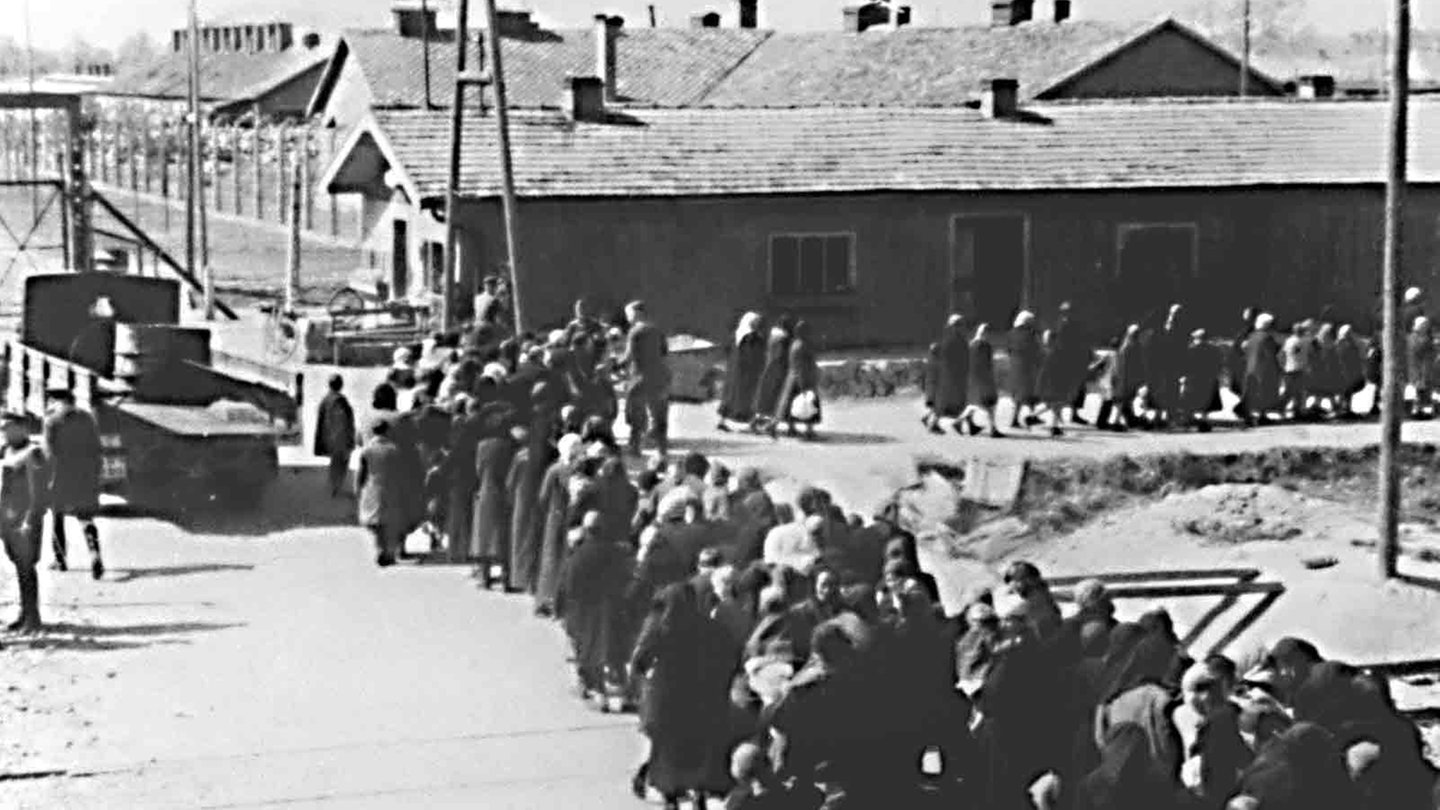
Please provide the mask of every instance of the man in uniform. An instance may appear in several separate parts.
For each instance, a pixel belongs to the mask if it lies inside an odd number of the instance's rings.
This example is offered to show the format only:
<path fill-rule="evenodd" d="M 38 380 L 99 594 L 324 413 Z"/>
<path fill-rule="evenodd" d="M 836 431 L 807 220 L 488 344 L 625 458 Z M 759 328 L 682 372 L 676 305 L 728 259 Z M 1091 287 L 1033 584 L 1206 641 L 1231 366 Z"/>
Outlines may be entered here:
<path fill-rule="evenodd" d="M 3 430 L 4 444 L 0 449 L 0 538 L 3 542 L 7 556 L 15 567 L 20 596 L 20 614 L 6 629 L 28 633 L 39 632 L 41 628 L 37 567 L 42 547 L 42 530 L 47 488 L 46 461 L 43 449 L 31 441 L 25 419 L 17 413 L 0 414 L 0 426 Z"/>
<path fill-rule="evenodd" d="M 631 325 L 619 365 L 629 372 L 629 388 L 625 404 L 626 420 L 630 428 L 629 451 L 639 456 L 645 431 L 650 429 L 655 440 L 659 456 L 664 459 L 668 450 L 668 416 L 670 377 L 667 359 L 668 347 L 666 335 L 649 320 L 643 301 L 634 301 L 626 307 L 626 316 Z"/>
<path fill-rule="evenodd" d="M 86 545 L 90 553 L 92 578 L 100 580 L 104 572 L 98 533 L 94 520 L 98 507 L 102 460 L 102 447 L 98 427 L 92 414 L 78 408 L 68 389 L 53 389 L 47 393 L 52 407 L 43 424 L 44 450 L 50 466 L 49 503 L 52 519 L 54 569 L 67 571 L 66 517 L 72 515 L 81 523 Z"/>

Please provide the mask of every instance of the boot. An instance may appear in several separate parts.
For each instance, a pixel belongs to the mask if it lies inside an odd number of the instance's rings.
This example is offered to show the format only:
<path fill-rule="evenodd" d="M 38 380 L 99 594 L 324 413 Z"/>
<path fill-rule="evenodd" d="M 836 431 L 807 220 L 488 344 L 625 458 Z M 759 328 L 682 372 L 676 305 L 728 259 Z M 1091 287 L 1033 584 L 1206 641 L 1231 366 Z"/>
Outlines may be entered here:
<path fill-rule="evenodd" d="M 87 523 L 84 528 L 84 535 L 91 558 L 91 567 L 92 579 L 97 581 L 103 578 L 105 571 L 99 542 L 98 529 L 93 523 Z"/>

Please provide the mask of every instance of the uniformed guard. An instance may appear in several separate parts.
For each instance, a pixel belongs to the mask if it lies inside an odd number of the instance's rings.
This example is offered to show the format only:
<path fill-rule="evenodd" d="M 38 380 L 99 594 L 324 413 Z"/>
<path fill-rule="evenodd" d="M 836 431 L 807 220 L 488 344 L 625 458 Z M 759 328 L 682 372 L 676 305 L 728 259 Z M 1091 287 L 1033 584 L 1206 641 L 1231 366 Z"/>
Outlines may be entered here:
<path fill-rule="evenodd" d="M 42 546 L 42 522 L 46 506 L 47 480 L 47 464 L 43 448 L 31 441 L 25 419 L 21 414 L 6 413 L 0 416 L 0 425 L 3 429 L 4 444 L 0 451 L 0 538 L 3 542 L 7 556 L 15 567 L 20 595 L 20 612 L 18 618 L 8 626 L 7 630 L 34 633 L 41 631 L 37 568 Z"/>
<path fill-rule="evenodd" d="M 90 553 L 92 578 L 100 580 L 104 573 L 98 531 L 93 519 L 98 511 L 102 458 L 102 446 L 98 426 L 93 416 L 76 405 L 72 394 L 68 389 L 58 388 L 46 392 L 51 406 L 43 425 L 44 447 L 50 470 L 49 501 L 52 523 L 53 569 L 67 571 L 66 516 L 74 516 L 81 524 L 86 544 Z"/>

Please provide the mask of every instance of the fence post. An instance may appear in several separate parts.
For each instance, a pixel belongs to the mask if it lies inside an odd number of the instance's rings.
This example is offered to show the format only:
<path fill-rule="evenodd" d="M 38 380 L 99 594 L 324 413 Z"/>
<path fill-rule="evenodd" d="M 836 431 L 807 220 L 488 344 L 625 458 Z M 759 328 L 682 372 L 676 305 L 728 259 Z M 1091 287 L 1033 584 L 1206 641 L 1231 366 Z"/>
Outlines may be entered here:
<path fill-rule="evenodd" d="M 170 185 L 171 175 L 170 166 L 172 130 L 170 120 L 162 120 L 160 157 L 161 179 L 161 187 L 163 203 L 161 207 L 165 230 L 168 234 L 170 228 Z"/>
<path fill-rule="evenodd" d="M 152 152 L 153 144 L 149 116 L 143 113 L 140 120 L 141 126 L 142 169 L 143 175 L 142 185 L 144 192 L 148 195 L 152 189 Z"/>
<path fill-rule="evenodd" d="M 237 122 L 232 121 L 229 128 L 230 138 L 231 169 L 232 183 L 232 213 L 238 215 L 242 213 L 242 203 L 241 182 L 242 170 L 240 129 Z"/>
<path fill-rule="evenodd" d="M 285 217 L 288 210 L 286 194 L 289 180 L 286 170 L 286 160 L 289 147 L 289 128 L 287 122 L 282 122 L 279 126 L 276 144 L 276 185 L 277 212 L 281 222 L 285 222 Z"/>
<path fill-rule="evenodd" d="M 263 221 L 264 217 L 264 194 L 262 153 L 263 127 L 257 107 L 253 120 L 254 124 L 253 128 L 254 134 L 252 150 L 254 177 L 255 211 L 255 219 Z"/>
<path fill-rule="evenodd" d="M 330 225 L 330 236 L 338 238 L 340 234 L 339 209 L 336 195 L 327 191 L 326 196 L 328 202 Z M 337 149 L 337 129 L 332 127 L 328 129 L 329 147 L 326 163 L 327 165 L 334 161 Z"/>
<path fill-rule="evenodd" d="M 127 117 L 126 124 L 127 160 L 129 171 L 132 192 L 138 193 L 140 186 L 140 168 L 137 162 L 137 153 L 139 141 L 135 133 L 134 117 Z"/>
<path fill-rule="evenodd" d="M 210 127 L 208 131 L 212 182 L 212 209 L 218 213 L 223 212 L 223 200 L 221 174 L 221 160 L 220 149 L 222 128 L 217 125 Z"/>
<path fill-rule="evenodd" d="M 314 231 L 314 197 L 312 189 L 313 177 L 313 170 L 311 153 L 312 135 L 312 129 L 307 126 L 302 143 L 302 182 L 300 190 L 304 206 L 304 226 L 307 231 Z"/>

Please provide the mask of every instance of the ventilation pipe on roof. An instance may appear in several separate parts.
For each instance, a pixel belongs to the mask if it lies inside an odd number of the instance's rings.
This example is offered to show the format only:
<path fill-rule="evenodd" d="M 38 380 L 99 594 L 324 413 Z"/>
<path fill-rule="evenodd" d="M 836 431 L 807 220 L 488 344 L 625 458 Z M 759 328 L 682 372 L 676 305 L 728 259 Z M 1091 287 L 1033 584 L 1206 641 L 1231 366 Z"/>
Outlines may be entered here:
<path fill-rule="evenodd" d="M 698 29 L 713 28 L 719 28 L 721 23 L 721 15 L 717 12 L 711 11 L 692 15 L 690 19 L 692 28 Z"/>
<path fill-rule="evenodd" d="M 1029 21 L 1033 18 L 1033 12 L 1034 0 L 992 0 L 991 6 L 992 12 L 992 25 L 996 27 L 1014 26 Z"/>
<path fill-rule="evenodd" d="M 997 78 L 982 81 L 980 109 L 986 118 L 995 119 L 1014 118 L 1018 111 L 1018 80 L 1009 78 Z"/>
<path fill-rule="evenodd" d="M 1336 91 L 1336 79 L 1331 75 L 1319 74 L 1300 76 L 1297 89 L 1297 96 L 1302 99 L 1321 99 L 1334 98 Z"/>
<path fill-rule="evenodd" d="M 622 17 L 597 14 L 594 18 L 596 49 L 596 75 L 603 83 L 603 93 L 606 101 L 616 101 L 617 41 L 624 22 Z"/>
<path fill-rule="evenodd" d="M 1053 11 L 1053 22 L 1058 24 L 1066 21 L 1072 16 L 1072 0 L 1054 0 Z"/>
<path fill-rule="evenodd" d="M 758 28 L 759 6 L 759 0 L 738 0 L 738 27 L 742 29 L 754 29 Z"/>
<path fill-rule="evenodd" d="M 566 97 L 564 101 L 564 108 L 567 115 L 573 122 L 603 122 L 606 114 L 605 89 L 602 79 L 593 76 L 569 77 L 566 86 Z"/>
<path fill-rule="evenodd" d="M 843 9 L 842 23 L 844 32 L 855 34 L 862 33 L 870 28 L 885 25 L 890 22 L 890 8 L 877 2 L 873 2 L 858 6 L 848 6 Z M 910 17 L 910 8 L 906 6 L 897 8 L 897 27 L 908 24 Z"/>
<path fill-rule="evenodd" d="M 436 30 L 437 11 L 432 7 L 407 4 L 393 6 L 392 11 L 396 27 L 396 32 L 400 37 L 418 39 L 433 35 Z"/>

